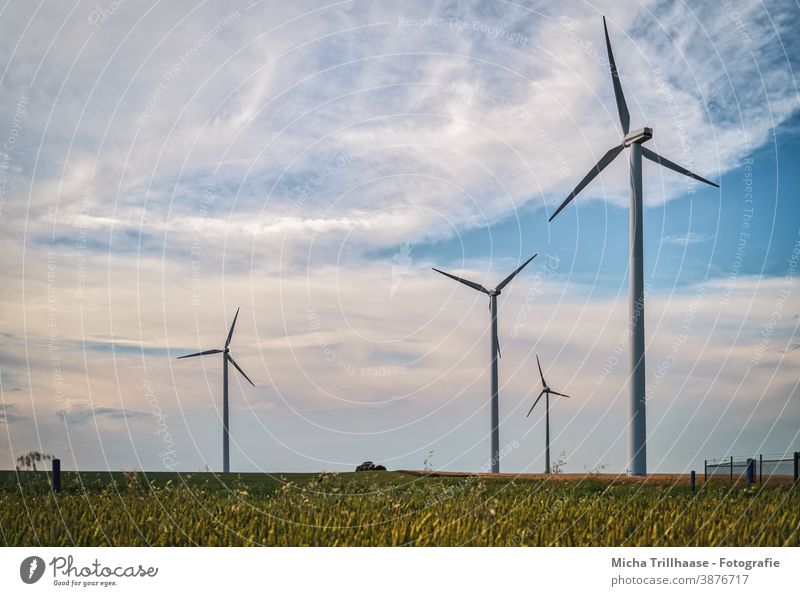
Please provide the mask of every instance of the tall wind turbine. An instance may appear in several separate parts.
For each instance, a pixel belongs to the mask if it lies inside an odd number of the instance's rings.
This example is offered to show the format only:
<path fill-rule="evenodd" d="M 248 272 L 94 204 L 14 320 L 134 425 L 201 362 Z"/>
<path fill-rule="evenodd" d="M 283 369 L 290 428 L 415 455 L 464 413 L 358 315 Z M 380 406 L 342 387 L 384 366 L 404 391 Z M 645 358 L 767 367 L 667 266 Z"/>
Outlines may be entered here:
<path fill-rule="evenodd" d="M 250 379 L 239 366 L 230 354 L 229 346 L 231 342 L 237 318 L 238 318 L 239 308 L 237 310 L 225 342 L 223 349 L 212 349 L 179 357 L 179 359 L 222 353 L 223 355 L 223 472 L 227 473 L 230 472 L 229 450 L 229 411 L 228 388 L 228 361 L 234 366 L 251 385 L 255 386 Z"/>
<path fill-rule="evenodd" d="M 526 416 L 528 418 L 543 395 L 545 396 L 546 404 L 546 462 L 545 473 L 550 475 L 551 471 L 550 444 L 550 403 L 549 399 L 551 394 L 569 398 L 570 396 L 552 390 L 547 384 L 543 375 L 542 369 L 537 354 L 537 363 L 543 388 L 533 405 Z"/>
<path fill-rule="evenodd" d="M 630 178 L 630 242 L 629 291 L 630 379 L 629 421 L 628 434 L 628 475 L 641 476 L 646 475 L 645 357 L 643 267 L 643 212 L 642 189 L 642 157 L 684 175 L 715 187 L 719 186 L 662 157 L 642 145 L 653 137 L 652 128 L 646 127 L 632 131 L 629 130 L 630 118 L 613 55 L 605 19 L 603 18 L 606 44 L 617 108 L 623 133 L 622 142 L 608 151 L 580 182 L 552 215 L 550 221 L 585 187 L 625 149 L 629 148 Z"/>
<path fill-rule="evenodd" d="M 494 289 L 489 290 L 476 283 L 450 274 L 435 268 L 433 270 L 472 288 L 488 295 L 490 299 L 489 306 L 491 317 L 491 452 L 491 473 L 499 473 L 500 448 L 499 443 L 499 409 L 498 386 L 498 359 L 500 351 L 497 327 L 497 297 L 501 292 L 526 265 L 538 255 L 534 255 L 507 277 Z"/>

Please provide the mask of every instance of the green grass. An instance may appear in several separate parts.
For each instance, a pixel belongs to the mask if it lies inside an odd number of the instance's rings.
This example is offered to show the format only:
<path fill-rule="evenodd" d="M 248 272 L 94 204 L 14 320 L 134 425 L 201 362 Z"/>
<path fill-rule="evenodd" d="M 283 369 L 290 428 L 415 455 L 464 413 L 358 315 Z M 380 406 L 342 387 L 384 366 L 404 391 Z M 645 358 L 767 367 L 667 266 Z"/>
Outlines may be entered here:
<path fill-rule="evenodd" d="M 596 477 L 558 483 L 540 479 L 453 477 L 426 478 L 399 472 L 344 474 L 265 474 L 63 473 L 63 491 L 55 496 L 49 489 L 45 473 L 0 472 L 0 544 L 15 546 L 277 545 L 284 546 L 500 545 L 639 546 L 647 545 L 742 546 L 800 546 L 800 490 L 770 485 L 760 489 L 711 484 L 693 495 L 686 486 L 616 483 Z"/>

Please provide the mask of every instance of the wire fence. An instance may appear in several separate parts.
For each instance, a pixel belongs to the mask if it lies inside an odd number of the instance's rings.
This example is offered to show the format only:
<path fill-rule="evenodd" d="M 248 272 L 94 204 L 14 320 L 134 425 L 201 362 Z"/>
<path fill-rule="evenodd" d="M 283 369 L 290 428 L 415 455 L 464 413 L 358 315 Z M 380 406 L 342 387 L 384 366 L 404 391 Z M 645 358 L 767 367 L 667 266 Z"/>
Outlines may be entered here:
<path fill-rule="evenodd" d="M 726 478 L 733 482 L 744 479 L 752 481 L 761 483 L 774 477 L 792 478 L 797 483 L 800 470 L 800 452 L 781 454 L 761 454 L 754 456 L 731 456 L 719 459 L 704 460 L 704 481 L 713 478 Z"/>

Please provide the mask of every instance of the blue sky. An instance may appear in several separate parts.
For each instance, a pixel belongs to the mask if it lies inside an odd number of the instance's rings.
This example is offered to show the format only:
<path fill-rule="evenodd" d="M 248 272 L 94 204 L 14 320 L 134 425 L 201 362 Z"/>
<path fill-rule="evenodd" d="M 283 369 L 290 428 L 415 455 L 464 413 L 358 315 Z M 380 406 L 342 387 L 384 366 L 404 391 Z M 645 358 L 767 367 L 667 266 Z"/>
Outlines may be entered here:
<path fill-rule="evenodd" d="M 486 228 L 470 230 L 459 238 L 415 246 L 416 254 L 457 262 L 466 256 L 496 253 L 521 256 L 541 250 L 545 238 L 549 250 L 570 261 L 568 272 L 573 279 L 590 280 L 600 276 L 623 284 L 628 266 L 628 208 L 611 206 L 593 199 L 602 198 L 602 189 L 594 183 L 554 222 L 548 222 L 539 209 L 526 210 L 517 217 L 508 217 Z M 743 213 L 751 206 L 744 203 L 746 158 L 721 176 L 721 190 L 698 186 L 695 194 L 646 210 L 647 239 L 645 245 L 648 278 L 655 287 L 692 285 L 729 274 L 738 243 Z M 740 267 L 741 274 L 779 276 L 786 272 L 786 254 L 791 251 L 800 218 L 800 202 L 780 199 L 795 196 L 800 182 L 800 174 L 793 166 L 800 154 L 797 117 L 793 117 L 776 131 L 774 140 L 750 153 L 756 190 L 746 252 Z M 645 163 L 645 176 L 661 176 L 656 165 Z M 666 172 L 663 177 L 681 178 L 676 174 Z"/>
<path fill-rule="evenodd" d="M 66 468 L 197 469 L 220 466 L 221 367 L 216 358 L 177 362 L 175 356 L 220 344 L 237 306 L 242 308 L 233 346 L 236 358 L 258 386 L 232 383 L 233 468 L 241 471 L 347 469 L 368 458 L 394 468 L 419 468 L 430 450 L 436 467 L 471 471 L 485 466 L 488 452 L 488 316 L 484 297 L 433 274 L 433 265 L 493 286 L 532 253 L 539 256 L 501 297 L 501 445 L 512 445 L 502 467 L 506 472 L 543 469 L 543 420 L 524 416 L 538 392 L 534 356 L 540 355 L 552 385 L 576 397 L 554 404 L 554 455 L 563 453 L 567 471 L 624 470 L 628 224 L 626 159 L 622 155 L 550 224 L 547 216 L 620 135 L 602 33 L 605 13 L 634 127 L 653 126 L 652 149 L 721 185 L 718 190 L 644 163 L 650 468 L 660 472 L 699 468 L 704 458 L 799 449 L 797 252 L 799 126 L 797 6 L 789 2 L 725 2 L 691 7 L 668 2 L 608 3 L 405 2 L 394 4 L 367 1 L 336 4 L 245 2 L 121 4 L 113 10 L 102 3 L 14 4 L 2 9 L 0 135 L 5 144 L 0 171 L 0 276 L 4 289 L 0 302 L 0 462 L 9 467 L 21 452 L 36 449 L 60 455 Z"/>

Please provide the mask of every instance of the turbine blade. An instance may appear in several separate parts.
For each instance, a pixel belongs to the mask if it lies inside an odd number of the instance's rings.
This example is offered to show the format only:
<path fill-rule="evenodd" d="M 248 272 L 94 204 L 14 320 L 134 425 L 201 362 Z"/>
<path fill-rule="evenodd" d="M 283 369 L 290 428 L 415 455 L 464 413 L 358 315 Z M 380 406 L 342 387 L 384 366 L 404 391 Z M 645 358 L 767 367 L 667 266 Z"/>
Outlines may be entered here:
<path fill-rule="evenodd" d="M 653 151 L 645 147 L 642 147 L 642 155 L 648 159 L 656 163 L 674 171 L 712 186 L 719 188 L 719 185 L 695 174 L 688 170 L 662 157 Z"/>
<path fill-rule="evenodd" d="M 255 385 L 239 366 L 232 357 L 228 353 L 228 359 L 233 365 L 245 378 L 248 382 L 255 387 Z"/>
<path fill-rule="evenodd" d="M 545 393 L 545 392 L 546 391 L 542 390 L 531 408 L 526 416 L 527 418 L 530 415 L 538 402 Z"/>
<path fill-rule="evenodd" d="M 551 391 L 552 394 L 568 398 L 571 397 L 568 395 L 553 391 Z"/>
<path fill-rule="evenodd" d="M 546 383 L 543 374 L 538 355 L 536 356 L 537 360 L 537 363 L 540 375 L 541 381 L 543 386 L 546 386 Z"/>
<path fill-rule="evenodd" d="M 239 312 L 239 308 L 238 307 L 231 326 L 224 347 L 227 348 L 229 347 L 233 335 L 234 329 L 238 316 Z"/>
<path fill-rule="evenodd" d="M 611 44 L 607 28 L 605 16 L 603 16 L 603 22 L 608 55 L 612 79 L 618 112 L 624 135 L 629 132 L 630 116 L 624 96 L 621 85 L 611 46 Z"/>
<path fill-rule="evenodd" d="M 520 271 L 537 256 L 535 253 L 534 255 L 517 268 L 517 269 L 502 281 L 496 288 L 497 291 L 500 291 L 507 286 Z"/>
<path fill-rule="evenodd" d="M 435 271 L 450 278 L 470 287 L 479 291 L 489 294 L 489 291 L 481 285 L 459 277 L 450 274 L 435 268 L 431 268 Z"/>
<path fill-rule="evenodd" d="M 614 147 L 608 151 L 579 183 L 566 199 L 562 203 L 554 213 L 550 216 L 549 221 L 552 221 L 564 207 L 606 167 L 624 150 L 624 143 Z"/>
<path fill-rule="evenodd" d="M 207 355 L 221 353 L 223 352 L 223 350 L 217 349 L 212 349 L 214 350 L 209 350 L 191 354 L 178 357 L 177 359 L 181 359 L 186 358 Z"/>

